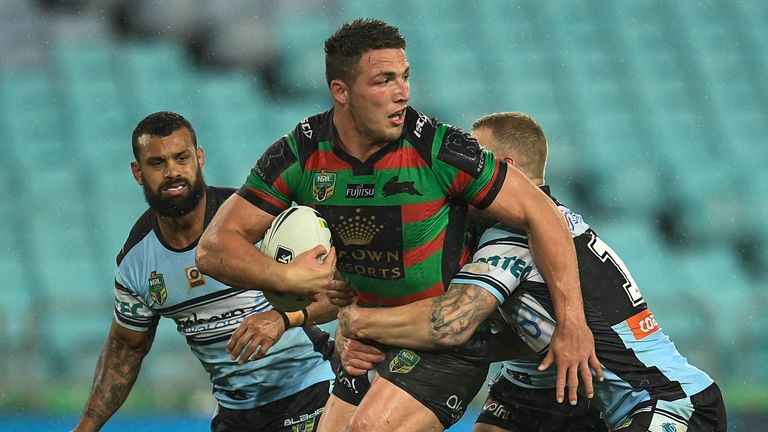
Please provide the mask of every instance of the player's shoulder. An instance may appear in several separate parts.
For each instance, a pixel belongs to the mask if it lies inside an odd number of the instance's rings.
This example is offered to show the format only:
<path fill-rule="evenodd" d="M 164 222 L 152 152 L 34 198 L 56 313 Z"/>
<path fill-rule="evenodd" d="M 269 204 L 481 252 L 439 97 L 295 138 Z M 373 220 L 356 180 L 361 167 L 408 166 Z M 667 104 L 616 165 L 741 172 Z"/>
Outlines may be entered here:
<path fill-rule="evenodd" d="M 130 251 L 152 232 L 153 228 L 152 223 L 152 211 L 148 208 L 136 221 L 131 229 L 125 242 L 118 253 L 116 260 L 116 264 L 120 266 L 126 256 Z"/>
<path fill-rule="evenodd" d="M 527 232 L 516 229 L 508 225 L 501 223 L 496 224 L 485 230 L 480 238 L 478 249 L 502 247 L 505 248 L 513 248 L 527 250 L 529 249 Z"/>
<path fill-rule="evenodd" d="M 319 149 L 319 143 L 326 141 L 330 141 L 333 135 L 333 110 L 329 110 L 302 119 L 294 128 L 290 134 L 296 150 L 298 158 L 302 163 L 308 159 L 310 155 Z M 291 144 L 286 140 L 286 145 Z"/>

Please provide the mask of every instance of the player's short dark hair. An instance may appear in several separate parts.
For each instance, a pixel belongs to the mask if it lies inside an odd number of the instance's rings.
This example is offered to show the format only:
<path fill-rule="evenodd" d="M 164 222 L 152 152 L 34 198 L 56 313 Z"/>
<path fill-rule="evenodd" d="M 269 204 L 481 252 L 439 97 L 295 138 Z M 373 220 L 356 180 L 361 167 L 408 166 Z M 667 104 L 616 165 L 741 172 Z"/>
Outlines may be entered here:
<path fill-rule="evenodd" d="M 188 120 L 181 115 L 173 112 L 165 111 L 150 114 L 140 121 L 135 128 L 132 134 L 132 148 L 134 156 L 138 162 L 138 141 L 141 136 L 146 134 L 165 137 L 182 128 L 186 128 L 190 133 L 194 147 L 197 147 L 196 135 L 192 126 Z"/>
<path fill-rule="evenodd" d="M 377 19 L 367 19 L 359 18 L 343 25 L 325 41 L 326 67 L 326 78 L 329 85 L 332 80 L 339 79 L 350 85 L 353 81 L 355 68 L 362 55 L 369 50 L 388 49 L 405 49 L 406 42 L 398 28 Z"/>

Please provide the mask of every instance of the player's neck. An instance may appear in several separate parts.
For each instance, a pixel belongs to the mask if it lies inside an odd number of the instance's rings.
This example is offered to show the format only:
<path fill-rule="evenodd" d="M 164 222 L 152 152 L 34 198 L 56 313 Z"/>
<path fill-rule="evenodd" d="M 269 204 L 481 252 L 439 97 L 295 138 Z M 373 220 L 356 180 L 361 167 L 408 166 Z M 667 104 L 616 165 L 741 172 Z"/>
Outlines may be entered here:
<path fill-rule="evenodd" d="M 336 143 L 342 151 L 362 162 L 364 162 L 376 152 L 388 144 L 387 142 L 375 142 L 361 132 L 350 118 L 346 118 L 347 114 L 342 112 L 341 110 L 337 110 L 334 114 L 333 121 Z"/>
<path fill-rule="evenodd" d="M 207 197 L 205 191 L 196 207 L 189 213 L 179 217 L 169 217 L 156 214 L 158 223 L 164 242 L 175 249 L 185 249 L 199 239 L 203 232 Z"/>

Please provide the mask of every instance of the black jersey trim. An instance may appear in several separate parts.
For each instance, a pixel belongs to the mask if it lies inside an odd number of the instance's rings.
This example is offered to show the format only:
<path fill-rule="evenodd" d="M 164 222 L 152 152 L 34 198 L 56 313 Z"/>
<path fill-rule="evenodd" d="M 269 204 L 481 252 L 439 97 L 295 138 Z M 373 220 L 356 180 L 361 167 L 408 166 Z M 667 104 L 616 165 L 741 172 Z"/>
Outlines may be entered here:
<path fill-rule="evenodd" d="M 274 216 L 279 215 L 284 209 L 276 206 L 272 203 L 264 199 L 257 195 L 251 190 L 246 186 L 241 186 L 235 193 L 243 198 L 251 204 L 268 213 Z"/>
<path fill-rule="evenodd" d="M 406 110 L 405 122 L 403 136 L 417 152 L 430 168 L 433 162 L 432 159 L 432 152 L 434 145 L 434 140 L 437 130 L 437 120 L 429 117 L 409 106 Z"/>
<path fill-rule="evenodd" d="M 132 295 L 136 295 L 126 287 L 121 284 L 116 280 L 115 279 L 114 284 L 115 289 L 125 292 Z"/>
<path fill-rule="evenodd" d="M 210 345 L 220 342 L 229 340 L 234 332 L 233 330 L 219 336 L 213 337 L 209 339 L 197 339 L 192 336 L 185 336 L 186 340 L 189 345 L 199 346 L 203 346 Z"/>
<path fill-rule="evenodd" d="M 137 327 L 147 328 L 151 328 L 155 326 L 159 323 L 159 316 L 150 317 L 142 319 L 137 318 L 128 316 L 122 313 L 115 306 L 114 310 L 116 319 L 125 324 Z"/>
<path fill-rule="evenodd" d="M 491 188 L 483 199 L 478 203 L 476 207 L 482 210 L 488 207 L 495 199 L 501 189 L 505 179 L 507 171 L 507 167 L 506 163 L 498 163 L 498 172 L 492 185 Z"/>
<path fill-rule="evenodd" d="M 116 257 L 116 265 L 119 267 L 126 255 L 152 231 L 151 214 L 150 209 L 147 209 L 137 220 L 130 231 L 127 239 Z"/>
<path fill-rule="evenodd" d="M 282 174 L 288 168 L 297 161 L 297 157 L 292 150 L 287 136 L 283 136 L 269 147 L 265 151 L 257 161 L 253 168 L 253 172 L 263 180 L 266 185 L 272 187 L 274 183 Z"/>
<path fill-rule="evenodd" d="M 461 257 L 468 240 L 467 228 L 467 219 L 468 203 L 458 200 L 451 200 L 449 204 L 448 223 L 445 229 L 441 268 L 444 288 L 448 287 L 452 278 L 461 268 Z"/>
<path fill-rule="evenodd" d="M 246 291 L 241 289 L 229 288 L 192 299 L 186 301 L 169 307 L 156 309 L 158 313 L 166 314 L 170 314 L 179 312 L 192 307 L 195 307 L 211 303 L 215 301 L 236 296 L 237 295 Z"/>
<path fill-rule="evenodd" d="M 312 343 L 314 351 L 320 353 L 323 359 L 327 360 L 331 358 L 335 352 L 335 348 L 333 339 L 331 339 L 329 333 L 314 325 L 307 325 L 302 327 L 302 329 Z"/>

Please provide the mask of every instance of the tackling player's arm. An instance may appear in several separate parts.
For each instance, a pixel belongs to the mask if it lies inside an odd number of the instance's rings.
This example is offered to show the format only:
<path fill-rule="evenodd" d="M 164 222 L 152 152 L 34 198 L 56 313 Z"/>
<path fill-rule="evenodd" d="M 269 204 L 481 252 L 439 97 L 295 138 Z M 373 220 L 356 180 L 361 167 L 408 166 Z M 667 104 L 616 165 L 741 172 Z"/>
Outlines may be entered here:
<path fill-rule="evenodd" d="M 406 305 L 386 308 L 363 308 L 354 304 L 339 311 L 339 328 L 346 337 L 358 339 L 371 339 L 388 345 L 401 346 L 407 348 L 429 350 L 457 347 L 467 342 L 480 324 L 498 307 L 499 303 L 495 297 L 483 288 L 468 284 L 451 284 L 448 290 L 443 295 L 417 301 Z"/>
<path fill-rule="evenodd" d="M 528 232 L 531 250 L 537 266 L 548 286 L 554 304 L 557 326 L 548 354 L 539 369 L 548 368 L 554 361 L 557 365 L 557 381 L 556 398 L 562 402 L 566 383 L 569 388 L 569 401 L 574 405 L 577 400 L 578 374 L 581 374 L 587 397 L 592 397 L 593 391 L 590 365 L 596 372 L 599 380 L 603 375 L 595 353 L 593 336 L 586 323 L 580 286 L 577 261 L 573 241 L 562 215 L 551 200 L 522 173 L 509 165 L 502 188 L 486 211 L 500 220 Z"/>
<path fill-rule="evenodd" d="M 254 244 L 262 239 L 274 216 L 253 205 L 239 195 L 232 195 L 222 206 L 202 235 L 196 251 L 196 263 L 199 270 L 231 286 L 254 289 L 289 292 L 301 295 L 312 296 L 323 291 L 330 282 L 331 271 L 335 264 L 335 249 L 331 248 L 329 255 L 322 264 L 317 262 L 316 258 L 326 252 L 322 245 L 299 255 L 288 264 L 282 264 L 261 254 Z"/>
<path fill-rule="evenodd" d="M 91 394 L 75 431 L 98 431 L 123 403 L 127 397 L 138 376 L 143 359 L 149 351 L 155 336 L 155 328 L 145 332 L 138 332 L 120 326 L 113 320 L 107 340 L 102 350 L 96 367 Z"/>
<path fill-rule="evenodd" d="M 231 336 L 226 349 L 233 360 L 237 358 L 240 365 L 250 360 L 256 360 L 265 356 L 270 348 L 279 340 L 288 328 L 327 323 L 335 319 L 339 308 L 331 304 L 327 296 L 321 293 L 317 296 L 318 300 L 311 303 L 304 310 L 282 313 L 274 309 L 246 318 Z"/>

